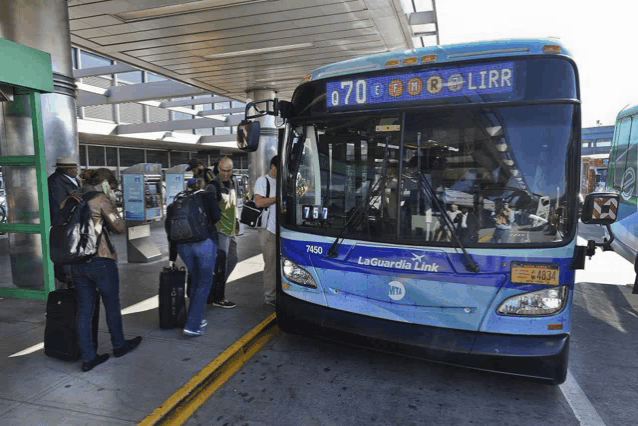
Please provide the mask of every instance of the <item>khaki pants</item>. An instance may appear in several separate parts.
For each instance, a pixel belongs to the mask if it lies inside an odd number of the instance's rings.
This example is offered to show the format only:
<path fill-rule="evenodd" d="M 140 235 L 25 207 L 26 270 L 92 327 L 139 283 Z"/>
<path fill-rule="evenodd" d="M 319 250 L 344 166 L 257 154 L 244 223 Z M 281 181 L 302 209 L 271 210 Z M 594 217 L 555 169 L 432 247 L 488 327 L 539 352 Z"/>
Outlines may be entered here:
<path fill-rule="evenodd" d="M 263 281 L 264 287 L 264 302 L 274 302 L 276 298 L 276 235 L 264 228 L 258 230 L 264 261 Z"/>

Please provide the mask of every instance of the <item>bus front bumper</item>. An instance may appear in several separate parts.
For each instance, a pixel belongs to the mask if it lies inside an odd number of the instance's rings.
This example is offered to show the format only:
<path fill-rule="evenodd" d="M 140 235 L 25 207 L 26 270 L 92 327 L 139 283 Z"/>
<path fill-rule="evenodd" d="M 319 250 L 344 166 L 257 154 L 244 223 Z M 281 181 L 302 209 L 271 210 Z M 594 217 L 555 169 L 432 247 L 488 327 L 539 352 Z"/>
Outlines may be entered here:
<path fill-rule="evenodd" d="M 476 369 L 522 376 L 538 379 L 556 384 L 564 382 L 567 372 L 567 364 L 569 349 L 569 334 L 547 335 L 510 335 L 434 327 L 393 321 L 337 310 L 303 301 L 280 292 L 277 299 L 277 317 L 280 327 L 283 331 L 326 338 L 386 352 L 396 353 Z"/>

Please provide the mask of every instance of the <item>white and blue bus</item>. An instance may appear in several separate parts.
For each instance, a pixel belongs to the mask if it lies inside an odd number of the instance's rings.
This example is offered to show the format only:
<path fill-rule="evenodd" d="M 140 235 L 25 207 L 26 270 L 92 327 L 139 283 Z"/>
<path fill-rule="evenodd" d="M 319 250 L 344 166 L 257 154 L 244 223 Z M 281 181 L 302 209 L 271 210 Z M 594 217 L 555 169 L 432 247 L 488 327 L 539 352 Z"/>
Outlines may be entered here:
<path fill-rule="evenodd" d="M 286 125 L 279 142 L 278 219 L 279 282 L 276 309 L 278 324 L 282 331 L 339 338 L 349 342 L 453 364 L 530 377 L 561 384 L 566 379 L 575 268 L 583 267 L 585 251 L 576 247 L 577 197 L 579 191 L 581 110 L 577 67 L 565 48 L 554 40 L 508 40 L 422 48 L 369 56 L 318 68 L 295 90 L 291 103 L 277 100 L 247 104 L 247 120 L 269 113 L 285 118 Z M 258 144 L 259 122 L 247 121 L 240 127 L 238 143 L 241 149 L 255 150 Z"/>
<path fill-rule="evenodd" d="M 606 189 L 619 194 L 620 200 L 617 222 L 611 225 L 615 238 L 611 244 L 614 251 L 636 265 L 636 258 L 638 254 L 638 212 L 637 208 L 638 184 L 637 174 L 638 162 L 638 105 L 623 110 L 617 115 L 612 145 L 609 158 Z"/>

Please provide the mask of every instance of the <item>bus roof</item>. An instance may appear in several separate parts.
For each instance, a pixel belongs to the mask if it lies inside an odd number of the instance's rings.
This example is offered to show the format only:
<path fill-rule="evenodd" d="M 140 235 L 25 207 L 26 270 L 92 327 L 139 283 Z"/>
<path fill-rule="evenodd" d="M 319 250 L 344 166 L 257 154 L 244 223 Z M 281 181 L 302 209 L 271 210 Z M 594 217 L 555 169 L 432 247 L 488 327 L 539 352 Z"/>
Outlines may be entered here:
<path fill-rule="evenodd" d="M 416 57 L 416 62 L 411 63 L 407 66 L 419 65 L 423 63 L 447 63 L 457 61 L 490 57 L 495 58 L 506 56 L 520 56 L 534 54 L 543 54 L 543 46 L 550 45 L 560 46 L 560 55 L 572 56 L 557 39 L 511 39 L 426 47 L 369 55 L 321 67 L 312 71 L 310 81 L 331 76 L 377 70 L 386 68 L 386 62 L 392 60 L 398 60 L 398 65 L 391 67 L 396 68 L 403 67 L 403 59 Z M 421 58 L 426 55 L 436 55 L 436 60 L 432 62 L 421 62 Z"/>
<path fill-rule="evenodd" d="M 627 108 L 628 107 L 626 107 L 618 113 L 616 120 L 619 120 L 625 117 L 634 115 L 638 114 L 638 104 Z"/>

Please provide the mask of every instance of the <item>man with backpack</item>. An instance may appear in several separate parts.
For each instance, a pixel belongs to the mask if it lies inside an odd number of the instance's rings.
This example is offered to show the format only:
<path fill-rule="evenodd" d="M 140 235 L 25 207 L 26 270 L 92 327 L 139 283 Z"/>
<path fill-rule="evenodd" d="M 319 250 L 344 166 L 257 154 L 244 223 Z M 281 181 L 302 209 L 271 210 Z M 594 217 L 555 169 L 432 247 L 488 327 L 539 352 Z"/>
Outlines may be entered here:
<path fill-rule="evenodd" d="M 188 336 L 200 336 L 204 334 L 204 328 L 207 324 L 203 318 L 206 302 L 214 276 L 214 272 L 217 241 L 217 234 L 215 226 L 220 217 L 220 212 L 215 192 L 198 190 L 198 179 L 192 178 L 187 183 L 187 191 L 178 194 L 173 201 L 167 208 L 165 227 L 169 244 L 169 265 L 173 267 L 178 253 L 186 265 L 192 278 L 190 304 L 186 323 L 183 333 Z"/>
<path fill-rule="evenodd" d="M 82 362 L 82 371 L 88 371 L 108 360 L 109 354 L 99 355 L 95 353 L 93 330 L 94 311 L 97 297 L 101 296 L 106 312 L 106 320 L 111 337 L 114 357 L 120 357 L 136 348 L 142 340 L 141 335 L 127 341 L 124 337 L 119 292 L 119 276 L 117 262 L 117 253 L 111 242 L 109 232 L 122 233 L 125 228 L 125 222 L 119 214 L 110 192 L 117 187 L 117 181 L 109 169 L 101 168 L 94 170 L 85 170 L 81 176 L 85 185 L 62 203 L 61 210 L 54 218 L 51 230 L 51 261 L 69 265 L 77 299 L 77 334 Z"/>
<path fill-rule="evenodd" d="M 193 158 L 188 161 L 186 171 L 192 171 L 194 178 L 200 179 L 204 179 L 205 184 L 209 184 L 215 177 L 215 173 L 210 169 L 204 166 L 204 164 L 198 159 Z"/>

